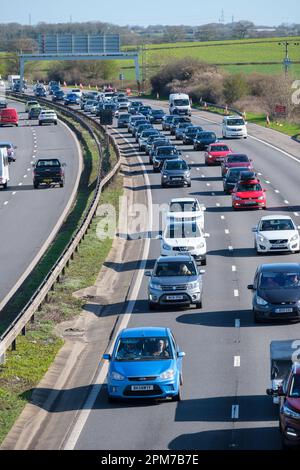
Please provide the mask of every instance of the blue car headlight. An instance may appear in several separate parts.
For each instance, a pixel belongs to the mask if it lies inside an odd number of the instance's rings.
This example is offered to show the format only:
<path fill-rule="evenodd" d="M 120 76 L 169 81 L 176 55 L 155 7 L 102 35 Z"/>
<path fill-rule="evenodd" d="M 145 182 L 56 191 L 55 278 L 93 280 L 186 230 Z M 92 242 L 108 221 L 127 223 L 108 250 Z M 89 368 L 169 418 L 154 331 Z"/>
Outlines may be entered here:
<path fill-rule="evenodd" d="M 151 289 L 162 290 L 162 288 L 160 284 L 155 284 L 157 283 L 150 282 L 149 286 L 150 288 Z"/>
<path fill-rule="evenodd" d="M 256 302 L 258 305 L 265 306 L 269 303 L 268 302 L 262 298 L 258 296 L 256 298 Z"/>
<path fill-rule="evenodd" d="M 114 380 L 118 381 L 122 381 L 125 380 L 125 377 L 121 374 L 115 371 L 114 370 L 111 374 L 111 378 Z"/>
<path fill-rule="evenodd" d="M 160 379 L 172 379 L 175 375 L 175 371 L 174 369 L 170 369 L 164 372 L 160 375 Z"/>

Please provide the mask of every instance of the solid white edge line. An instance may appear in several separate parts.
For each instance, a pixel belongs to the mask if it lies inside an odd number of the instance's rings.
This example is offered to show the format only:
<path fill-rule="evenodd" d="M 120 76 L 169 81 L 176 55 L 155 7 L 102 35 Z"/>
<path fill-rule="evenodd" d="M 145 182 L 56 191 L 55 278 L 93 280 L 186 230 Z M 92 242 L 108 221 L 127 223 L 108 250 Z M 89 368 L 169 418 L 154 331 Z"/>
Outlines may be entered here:
<path fill-rule="evenodd" d="M 88 419 L 98 395 L 105 381 L 109 366 L 107 362 L 105 361 L 100 370 L 84 405 L 66 442 L 63 446 L 63 450 L 73 450 Z M 139 271 L 133 289 L 131 293 L 126 311 L 122 318 L 118 329 L 115 333 L 114 338 L 118 335 L 122 328 L 126 328 L 128 324 L 135 305 L 136 301 L 142 282 L 146 265 L 148 258 L 150 246 L 150 238 L 147 238 L 145 243 Z M 152 209 L 149 212 L 150 217 L 149 222 L 149 227 L 148 231 L 151 232 L 153 224 L 152 205 L 152 197 L 150 180 L 140 155 L 138 154 L 137 150 L 134 149 L 138 159 L 143 169 L 147 191 L 148 207 Z M 113 348 L 114 342 L 112 339 L 110 351 L 111 352 Z M 135 147 L 130 143 L 127 138 L 123 139 L 128 142 L 131 147 Z M 118 131 L 116 134 L 122 135 Z"/>
<path fill-rule="evenodd" d="M 227 248 L 231 251 L 233 251 L 233 246 L 230 246 Z"/>
<path fill-rule="evenodd" d="M 234 297 L 239 297 L 239 292 L 236 288 L 234 291 Z"/>
<path fill-rule="evenodd" d="M 236 267 L 234 264 L 232 267 L 232 272 L 236 272 Z"/>

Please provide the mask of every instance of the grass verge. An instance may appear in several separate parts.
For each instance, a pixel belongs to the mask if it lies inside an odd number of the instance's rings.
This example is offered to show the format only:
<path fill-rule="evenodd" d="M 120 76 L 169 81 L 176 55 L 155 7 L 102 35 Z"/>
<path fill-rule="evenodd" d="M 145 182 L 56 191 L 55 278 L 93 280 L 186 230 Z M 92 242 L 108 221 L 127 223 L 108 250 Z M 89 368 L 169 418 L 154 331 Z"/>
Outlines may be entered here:
<path fill-rule="evenodd" d="M 26 337 L 18 337 L 17 350 L 8 352 L 6 364 L 0 366 L 0 443 L 2 442 L 30 398 L 32 388 L 36 387 L 54 360 L 56 355 L 64 342 L 54 334 L 55 324 L 68 320 L 81 313 L 84 302 L 74 298 L 72 295 L 74 291 L 94 284 L 97 276 L 112 246 L 112 239 L 100 240 L 95 233 L 100 217 L 95 217 L 88 233 L 82 242 L 78 251 L 60 283 L 55 285 L 55 291 L 50 293 L 48 303 L 43 304 L 42 310 L 36 314 L 36 322 L 28 325 Z M 123 192 L 123 181 L 121 175 L 116 175 L 113 181 L 102 194 L 100 203 L 113 205 L 119 214 L 119 198 Z"/>

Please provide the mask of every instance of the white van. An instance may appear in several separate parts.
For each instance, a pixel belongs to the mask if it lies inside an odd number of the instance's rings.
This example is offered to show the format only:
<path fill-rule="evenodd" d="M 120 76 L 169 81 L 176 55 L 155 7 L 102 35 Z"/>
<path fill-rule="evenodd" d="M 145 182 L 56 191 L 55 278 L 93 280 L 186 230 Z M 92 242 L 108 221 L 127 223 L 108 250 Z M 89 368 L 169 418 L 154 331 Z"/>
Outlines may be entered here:
<path fill-rule="evenodd" d="M 6 148 L 0 148 L 0 187 L 1 185 L 4 190 L 5 188 L 6 190 L 9 179 L 9 164 L 7 150 Z"/>
<path fill-rule="evenodd" d="M 222 124 L 222 134 L 223 138 L 247 138 L 247 130 L 246 123 L 242 116 L 237 115 L 235 116 L 228 116 L 224 117 Z"/>
<path fill-rule="evenodd" d="M 174 93 L 169 95 L 169 110 L 170 114 L 180 114 L 191 115 L 191 108 L 189 95 L 181 93 Z"/>

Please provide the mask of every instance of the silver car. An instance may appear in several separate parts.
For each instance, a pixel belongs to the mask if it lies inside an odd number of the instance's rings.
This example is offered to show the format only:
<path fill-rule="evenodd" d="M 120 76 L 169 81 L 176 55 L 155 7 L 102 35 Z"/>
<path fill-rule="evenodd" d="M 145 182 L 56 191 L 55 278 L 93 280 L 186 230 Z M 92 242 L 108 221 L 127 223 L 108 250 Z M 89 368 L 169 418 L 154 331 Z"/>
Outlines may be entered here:
<path fill-rule="evenodd" d="M 156 262 L 153 272 L 149 271 L 144 272 L 146 276 L 150 277 L 148 287 L 148 299 L 149 309 L 152 310 L 159 306 L 165 306 L 172 305 L 188 307 L 193 304 L 198 308 L 202 308 L 202 298 L 203 288 L 202 275 L 206 272 L 203 270 L 199 270 L 193 258 L 189 255 L 183 255 L 174 256 L 161 256 Z"/>

